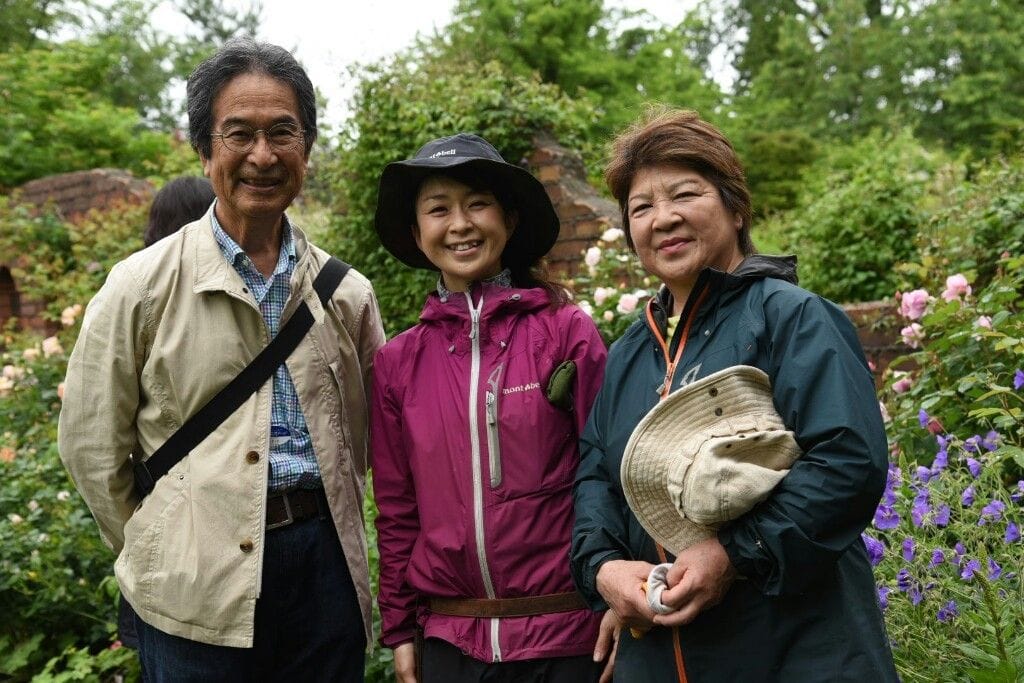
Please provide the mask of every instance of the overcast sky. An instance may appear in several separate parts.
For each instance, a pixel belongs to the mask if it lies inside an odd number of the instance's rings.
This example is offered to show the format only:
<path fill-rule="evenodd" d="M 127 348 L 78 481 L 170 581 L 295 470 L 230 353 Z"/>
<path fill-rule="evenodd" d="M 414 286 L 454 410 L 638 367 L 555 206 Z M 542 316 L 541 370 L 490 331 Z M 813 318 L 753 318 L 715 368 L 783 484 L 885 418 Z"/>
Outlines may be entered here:
<path fill-rule="evenodd" d="M 336 125 L 345 118 L 351 85 L 348 81 L 347 68 L 350 64 L 375 60 L 409 45 L 417 33 L 428 35 L 448 24 L 455 0 L 390 0 L 354 2 L 307 0 L 263 0 L 261 38 L 291 49 L 307 70 L 313 83 L 329 100 L 325 123 Z M 696 3 L 692 0 L 606 0 L 606 6 L 646 10 L 663 23 L 676 24 L 682 19 L 687 9 Z M 155 25 L 173 33 L 176 25 L 184 23 L 184 19 L 170 10 L 174 3 L 166 0 L 156 14 Z M 248 6 L 247 2 L 228 0 L 228 6 Z"/>

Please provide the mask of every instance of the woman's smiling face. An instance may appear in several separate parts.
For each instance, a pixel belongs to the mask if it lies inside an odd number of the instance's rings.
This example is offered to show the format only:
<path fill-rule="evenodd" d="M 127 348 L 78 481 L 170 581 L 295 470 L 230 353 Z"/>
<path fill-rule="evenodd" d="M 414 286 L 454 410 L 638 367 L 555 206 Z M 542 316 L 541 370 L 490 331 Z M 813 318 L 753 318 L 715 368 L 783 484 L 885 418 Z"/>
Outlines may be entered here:
<path fill-rule="evenodd" d="M 679 165 L 667 164 L 645 167 L 637 172 L 630 186 L 627 205 L 630 234 L 637 254 L 644 269 L 661 279 L 673 294 L 677 307 L 681 308 L 701 271 L 708 267 L 730 272 L 744 259 L 738 245 L 738 233 L 742 224 L 741 218 L 726 208 L 716 187 L 696 171 Z"/>
<path fill-rule="evenodd" d="M 457 180 L 441 175 L 429 176 L 422 184 L 415 201 L 415 213 L 416 223 L 412 228 L 417 246 L 441 273 L 446 287 L 452 291 L 466 291 L 471 283 L 497 275 L 502 269 L 502 254 L 514 227 L 514 223 L 491 191 L 473 188 Z"/>

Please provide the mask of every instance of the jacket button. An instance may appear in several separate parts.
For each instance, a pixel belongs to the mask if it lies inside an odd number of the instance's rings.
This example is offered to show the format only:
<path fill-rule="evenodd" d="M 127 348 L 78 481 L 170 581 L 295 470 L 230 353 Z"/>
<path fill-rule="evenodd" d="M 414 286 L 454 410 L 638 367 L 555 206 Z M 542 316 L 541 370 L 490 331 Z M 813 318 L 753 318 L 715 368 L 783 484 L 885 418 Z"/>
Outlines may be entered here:
<path fill-rule="evenodd" d="M 252 551 L 254 547 L 254 545 L 251 539 L 247 539 L 242 542 L 239 545 L 240 550 L 245 553 L 248 553 Z"/>
<path fill-rule="evenodd" d="M 716 416 L 721 416 L 723 413 L 723 409 L 721 408 L 716 408 L 714 412 Z"/>
<path fill-rule="evenodd" d="M 709 395 L 713 397 L 718 395 L 718 389 L 713 387 L 709 390 Z"/>
<path fill-rule="evenodd" d="M 254 464 L 259 461 L 259 456 L 258 452 L 254 451 L 249 451 L 245 457 L 247 463 Z"/>

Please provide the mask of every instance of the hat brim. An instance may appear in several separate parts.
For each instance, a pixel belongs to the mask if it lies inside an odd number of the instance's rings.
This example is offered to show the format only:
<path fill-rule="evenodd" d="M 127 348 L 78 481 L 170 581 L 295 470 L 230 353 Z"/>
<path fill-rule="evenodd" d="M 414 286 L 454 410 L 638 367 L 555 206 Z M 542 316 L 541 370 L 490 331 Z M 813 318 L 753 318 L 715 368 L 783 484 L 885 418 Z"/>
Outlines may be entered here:
<path fill-rule="evenodd" d="M 712 399 L 727 407 L 723 423 L 726 427 L 722 435 L 731 431 L 730 423 L 742 414 L 753 413 L 763 415 L 765 420 L 776 422 L 779 430 L 785 427 L 772 406 L 770 379 L 761 369 L 748 366 L 734 366 L 712 374 L 674 392 L 652 408 L 636 426 L 624 450 L 620 468 L 620 480 L 627 503 L 641 525 L 653 539 L 675 555 L 695 543 L 715 536 L 721 524 L 705 525 L 683 516 L 683 501 L 674 498 L 669 481 L 684 460 L 694 462 L 711 433 L 720 431 L 708 407 Z"/>
<path fill-rule="evenodd" d="M 453 156 L 399 161 L 388 164 L 381 175 L 374 223 L 377 234 L 383 246 L 401 262 L 415 268 L 438 270 L 416 245 L 412 229 L 415 220 L 413 207 L 419 187 L 426 177 L 457 168 L 477 172 L 486 177 L 489 183 L 500 184 L 503 190 L 513 196 L 518 217 L 516 228 L 505 247 L 502 257 L 503 265 L 529 266 L 540 259 L 553 247 L 559 235 L 560 225 L 559 219 L 542 184 L 528 171 L 513 165 L 493 160 Z"/>

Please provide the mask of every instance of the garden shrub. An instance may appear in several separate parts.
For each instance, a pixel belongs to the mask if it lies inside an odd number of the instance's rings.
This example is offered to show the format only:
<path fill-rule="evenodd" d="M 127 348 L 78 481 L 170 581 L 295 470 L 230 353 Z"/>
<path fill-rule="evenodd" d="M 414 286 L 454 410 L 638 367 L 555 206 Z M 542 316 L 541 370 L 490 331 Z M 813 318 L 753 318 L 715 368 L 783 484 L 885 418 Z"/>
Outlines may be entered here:
<path fill-rule="evenodd" d="M 911 259 L 915 250 L 914 237 L 925 219 L 925 195 L 938 167 L 939 159 L 926 151 L 906 132 L 888 137 L 872 135 L 849 147 L 835 148 L 809 167 L 804 177 L 804 191 L 796 208 L 770 222 L 769 233 L 782 235 L 784 250 L 799 254 L 801 285 L 831 300 L 848 303 L 886 298 L 897 286 L 896 264 Z"/>
<path fill-rule="evenodd" d="M 898 271 L 926 288 L 941 288 L 946 273 L 963 273 L 971 277 L 976 287 L 986 285 L 995 275 L 998 261 L 991 256 L 1005 253 L 1024 254 L 1024 151 L 1008 158 L 998 158 L 974 168 L 972 179 L 955 178 L 950 190 L 943 194 L 930 219 L 922 227 L 916 238 L 916 262 L 902 265 Z"/>

